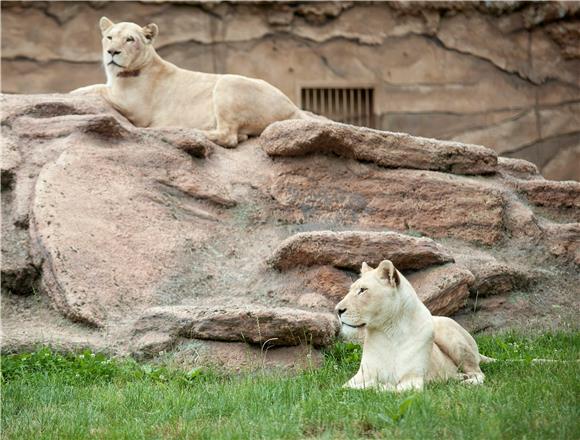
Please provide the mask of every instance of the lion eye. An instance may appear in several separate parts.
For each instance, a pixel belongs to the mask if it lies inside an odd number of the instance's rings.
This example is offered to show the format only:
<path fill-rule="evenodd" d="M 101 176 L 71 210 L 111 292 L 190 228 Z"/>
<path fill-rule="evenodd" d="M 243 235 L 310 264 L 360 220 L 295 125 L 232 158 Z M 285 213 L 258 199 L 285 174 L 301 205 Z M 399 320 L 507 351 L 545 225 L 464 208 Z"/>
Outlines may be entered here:
<path fill-rule="evenodd" d="M 112 36 L 107 36 L 107 39 L 112 40 Z"/>
<path fill-rule="evenodd" d="M 367 291 L 369 289 L 365 288 L 360 288 L 358 292 L 358 296 L 359 295 Z"/>
<path fill-rule="evenodd" d="M 133 37 L 127 37 L 126 40 L 127 42 L 131 42 L 135 41 Z"/>

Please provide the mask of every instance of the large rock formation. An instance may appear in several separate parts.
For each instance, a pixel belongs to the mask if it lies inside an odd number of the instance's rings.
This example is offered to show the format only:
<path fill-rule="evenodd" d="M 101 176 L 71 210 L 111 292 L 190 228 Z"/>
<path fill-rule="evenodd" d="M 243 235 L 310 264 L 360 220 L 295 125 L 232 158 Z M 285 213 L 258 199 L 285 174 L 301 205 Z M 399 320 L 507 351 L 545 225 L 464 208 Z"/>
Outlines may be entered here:
<path fill-rule="evenodd" d="M 149 356 L 170 350 L 184 352 L 193 342 L 210 350 L 224 344 L 245 344 L 278 352 L 280 346 L 311 344 L 317 349 L 333 342 L 338 328 L 332 308 L 347 291 L 363 260 L 374 265 L 389 257 L 416 287 L 419 295 L 434 313 L 458 315 L 469 328 L 517 326 L 534 314 L 556 325 L 569 319 L 566 310 L 577 310 L 580 254 L 579 183 L 545 181 L 530 163 L 500 158 L 485 148 L 319 122 L 287 121 L 271 125 L 262 136 L 229 151 L 211 143 L 194 130 L 157 130 L 136 128 L 97 97 L 58 95 L 3 96 L 2 101 L 2 325 L 4 350 L 20 349 L 46 343 L 66 347 L 88 346 L 113 352 Z M 496 302 L 513 296 L 517 301 Z"/>

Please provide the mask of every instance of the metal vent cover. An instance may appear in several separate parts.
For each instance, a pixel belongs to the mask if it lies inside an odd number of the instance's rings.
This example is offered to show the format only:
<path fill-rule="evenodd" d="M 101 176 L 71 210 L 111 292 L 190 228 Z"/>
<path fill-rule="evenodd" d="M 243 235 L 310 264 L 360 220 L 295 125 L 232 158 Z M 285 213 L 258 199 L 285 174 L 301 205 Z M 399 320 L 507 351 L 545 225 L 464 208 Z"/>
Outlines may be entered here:
<path fill-rule="evenodd" d="M 302 86 L 300 89 L 300 105 L 302 109 L 324 116 L 332 120 L 343 123 L 374 128 L 375 126 L 374 101 L 374 88 L 371 86 L 355 87 L 349 86 L 326 86 L 318 87 Z"/>

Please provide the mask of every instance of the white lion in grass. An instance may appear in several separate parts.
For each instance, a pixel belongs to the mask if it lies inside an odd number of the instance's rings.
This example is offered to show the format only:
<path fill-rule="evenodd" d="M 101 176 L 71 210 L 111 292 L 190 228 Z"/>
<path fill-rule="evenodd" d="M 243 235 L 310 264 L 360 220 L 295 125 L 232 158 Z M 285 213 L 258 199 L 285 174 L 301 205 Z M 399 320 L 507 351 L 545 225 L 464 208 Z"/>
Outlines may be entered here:
<path fill-rule="evenodd" d="M 107 84 L 89 86 L 74 90 L 72 94 L 99 93 L 119 111 L 137 126 L 162 128 L 175 127 L 200 129 L 211 140 L 225 147 L 233 147 L 250 136 L 257 136 L 272 122 L 289 119 L 309 119 L 308 115 L 295 106 L 282 92 L 265 81 L 237 75 L 201 73 L 182 69 L 162 59 L 156 52 L 152 44 L 158 33 L 158 25 L 152 24 L 143 27 L 131 22 L 114 23 L 105 16 L 99 20 L 102 37 L 103 57 L 107 78 Z"/>
<path fill-rule="evenodd" d="M 361 362 L 358 372 L 344 386 L 352 388 L 374 388 L 390 391 L 421 390 L 426 381 L 456 378 L 468 384 L 481 384 L 485 380 L 479 363 L 493 360 L 480 354 L 476 343 L 469 333 L 453 320 L 445 317 L 433 316 L 419 298 L 410 283 L 396 270 L 391 261 L 385 260 L 374 270 L 363 262 L 360 279 L 353 283 L 347 296 L 335 306 L 341 322 L 341 333 L 348 337 L 364 332 L 364 342 Z"/>

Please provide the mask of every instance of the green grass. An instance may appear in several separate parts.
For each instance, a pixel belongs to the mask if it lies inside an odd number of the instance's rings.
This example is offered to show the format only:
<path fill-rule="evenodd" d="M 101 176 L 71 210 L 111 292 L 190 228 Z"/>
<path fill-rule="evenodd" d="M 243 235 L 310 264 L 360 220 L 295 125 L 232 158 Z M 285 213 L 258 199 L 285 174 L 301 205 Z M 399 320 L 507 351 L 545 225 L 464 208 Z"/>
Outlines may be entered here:
<path fill-rule="evenodd" d="M 324 367 L 299 373 L 277 372 L 230 374 L 213 370 L 194 370 L 185 372 L 123 360 L 113 360 L 87 351 L 77 355 L 61 355 L 44 348 L 30 354 L 2 355 L 2 439 L 71 439 L 94 438 L 112 439 L 233 438 L 297 439 L 306 438 L 497 439 L 580 439 L 579 415 L 580 367 L 577 362 L 532 364 L 525 360 L 536 357 L 570 360 L 579 359 L 580 333 L 557 333 L 528 337 L 511 334 L 478 337 L 482 353 L 501 359 L 523 359 L 522 362 L 500 362 L 484 365 L 486 385 L 471 388 L 454 382 L 430 384 L 423 393 L 410 392 L 402 395 L 341 389 L 341 385 L 356 371 L 361 348 L 347 344 L 338 344 L 326 352 Z"/>

